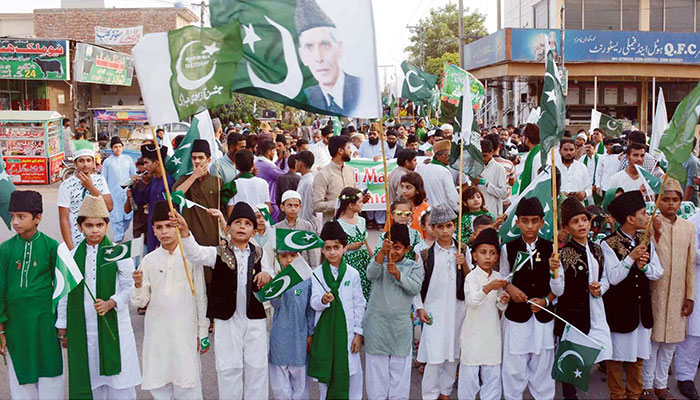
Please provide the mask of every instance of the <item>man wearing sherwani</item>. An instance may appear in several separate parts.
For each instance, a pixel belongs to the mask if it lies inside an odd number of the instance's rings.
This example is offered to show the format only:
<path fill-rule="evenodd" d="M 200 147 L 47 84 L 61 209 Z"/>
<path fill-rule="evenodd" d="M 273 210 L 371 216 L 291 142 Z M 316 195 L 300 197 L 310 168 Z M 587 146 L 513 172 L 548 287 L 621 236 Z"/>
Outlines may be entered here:
<path fill-rule="evenodd" d="M 651 283 L 651 299 L 654 322 L 652 330 L 650 359 L 643 364 L 643 384 L 646 394 L 651 395 L 652 388 L 657 397 L 662 398 L 667 396 L 668 371 L 676 345 L 685 339 L 687 316 L 693 311 L 695 288 L 695 228 L 692 223 L 676 216 L 684 193 L 680 184 L 676 179 L 668 178 L 659 203 L 660 216 L 655 217 L 661 221 L 660 229 L 654 231 L 654 240 L 660 261 L 664 271 L 660 279 Z"/>
<path fill-rule="evenodd" d="M 110 214 L 110 222 L 114 236 L 114 241 L 118 243 L 122 241 L 131 221 L 133 217 L 133 212 L 129 213 L 124 213 L 124 205 L 127 200 L 126 190 L 120 186 L 121 184 L 129 181 L 130 177 L 136 174 L 135 164 L 130 156 L 122 154 L 123 148 L 123 144 L 118 135 L 111 138 L 110 146 L 114 154 L 106 158 L 102 167 L 102 175 L 106 181 L 112 197 L 113 204 L 113 208 Z"/>
<path fill-rule="evenodd" d="M 230 232 L 223 245 L 215 246 L 200 246 L 193 238 L 183 217 L 176 214 L 186 258 L 194 264 L 213 265 L 213 274 L 207 307 L 207 317 L 215 321 L 215 337 L 216 349 L 215 354 L 219 395 L 220 399 L 268 399 L 268 340 L 266 316 L 263 304 L 258 301 L 253 292 L 257 291 L 270 281 L 274 273 L 270 255 L 250 241 L 258 224 L 256 216 L 251 206 L 244 202 L 238 202 L 234 206 L 227 222 Z M 211 214 L 223 219 L 221 211 L 210 209 Z"/>
<path fill-rule="evenodd" d="M 626 192 L 614 199 L 607 209 L 621 227 L 601 243 L 605 265 L 604 269 L 611 286 L 603 296 L 606 316 L 611 333 L 613 354 L 611 359 L 606 362 L 608 387 L 611 399 L 638 399 L 642 392 L 642 363 L 651 356 L 651 333 L 654 317 L 652 312 L 650 282 L 658 280 L 664 273 L 653 243 L 644 246 L 642 230 L 646 227 L 648 219 L 642 194 L 639 190 Z M 626 388 L 622 382 L 622 367 L 625 366 Z"/>
<path fill-rule="evenodd" d="M 34 191 L 17 191 L 11 193 L 9 207 L 12 218 L 12 227 L 18 234 L 0 244 L 0 354 L 7 355 L 7 360 L 10 394 L 13 399 L 30 399 L 51 400 L 63 397 L 64 387 L 63 366 L 61 349 L 54 323 L 54 315 L 51 305 L 58 242 L 37 230 L 43 211 L 41 194 Z"/>
<path fill-rule="evenodd" d="M 132 329 L 128 305 L 132 283 L 131 273 L 135 270 L 132 258 L 109 262 L 99 248 L 113 246 L 106 234 L 109 214 L 103 198 L 86 195 L 78 214 L 77 224 L 86 238 L 70 251 L 74 260 L 84 277 L 83 281 L 58 303 L 56 326 L 63 346 L 68 348 L 69 386 L 69 399 L 91 398 L 97 400 L 119 400 L 136 398 L 135 386 L 142 382 L 134 335 Z"/>
<path fill-rule="evenodd" d="M 152 212 L 153 229 L 161 244 L 158 248 L 144 257 L 137 271 L 133 273 L 134 285 L 131 291 L 131 303 L 137 307 L 148 307 L 145 315 L 143 349 L 143 377 L 142 390 L 150 390 L 155 400 L 184 399 L 202 399 L 199 354 L 209 351 L 208 328 L 209 322 L 206 316 L 207 301 L 204 281 L 203 266 L 196 264 L 188 263 L 195 288 L 195 296 L 191 293 L 178 244 L 176 233 L 177 225 L 170 220 L 168 204 L 164 202 L 158 202 Z M 198 342 L 198 346 L 191 345 Z"/>

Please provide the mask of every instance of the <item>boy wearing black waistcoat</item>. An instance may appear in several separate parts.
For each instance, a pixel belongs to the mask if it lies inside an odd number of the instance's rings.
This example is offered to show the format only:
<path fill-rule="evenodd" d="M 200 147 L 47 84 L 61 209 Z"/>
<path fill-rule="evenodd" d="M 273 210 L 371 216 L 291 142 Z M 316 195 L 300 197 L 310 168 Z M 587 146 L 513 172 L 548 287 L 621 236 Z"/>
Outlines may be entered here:
<path fill-rule="evenodd" d="M 220 399 L 268 399 L 268 340 L 265 311 L 263 305 L 254 297 L 253 292 L 257 291 L 270 281 L 273 273 L 273 264 L 268 254 L 250 241 L 257 227 L 255 212 L 248 203 L 238 202 L 234 206 L 227 223 L 230 230 L 226 241 L 221 246 L 200 246 L 190 233 L 184 218 L 180 214 L 176 214 L 184 251 L 189 263 L 214 266 L 210 292 L 208 296 L 207 317 L 215 320 L 215 355 Z M 220 211 L 211 209 L 209 213 L 213 216 L 222 217 Z M 245 371 L 245 383 L 242 379 Z"/>
<path fill-rule="evenodd" d="M 577 198 L 568 198 L 561 205 L 562 226 L 572 238 L 560 249 L 558 262 L 554 257 L 554 268 L 558 268 L 557 278 L 551 280 L 550 285 L 554 294 L 558 296 L 557 305 L 557 314 L 587 335 L 602 349 L 598 355 L 596 362 L 610 359 L 612 352 L 610 329 L 607 323 L 602 296 L 610 287 L 604 269 L 603 253 L 599 245 L 588 238 L 591 227 L 591 215 Z M 562 382 L 562 391 L 565 399 L 576 399 L 576 387 L 570 383 Z M 565 324 L 557 319 L 555 323 L 554 334 L 561 338 Z"/>
<path fill-rule="evenodd" d="M 651 330 L 653 323 L 651 300 L 650 281 L 658 280 L 664 273 L 651 240 L 647 246 L 643 245 L 643 230 L 646 226 L 649 217 L 646 213 L 644 200 L 640 191 L 624 192 L 608 205 L 608 210 L 620 225 L 619 229 L 604 240 L 601 245 L 604 257 L 605 270 L 610 286 L 603 298 L 612 341 L 612 359 L 607 361 L 607 381 L 611 399 L 638 399 L 642 392 L 642 365 L 644 360 L 649 358 L 651 350 Z M 622 384 L 622 372 L 623 362 L 625 367 L 626 387 Z"/>
<path fill-rule="evenodd" d="M 552 256 L 553 250 L 552 242 L 538 237 L 539 230 L 544 226 L 544 211 L 540 202 L 536 198 L 520 199 L 516 211 L 516 224 L 522 233 L 521 237 L 502 246 L 500 260 L 500 273 L 507 277 L 515 267 L 516 259 L 521 252 L 530 256 L 523 266 L 512 275 L 512 281 L 506 287 L 511 299 L 505 312 L 503 358 L 502 369 L 503 393 L 505 399 L 521 399 L 526 386 L 535 399 L 553 399 L 555 394 L 555 383 L 551 376 L 551 367 L 554 359 L 553 316 L 543 311 L 539 307 L 526 303 L 529 300 L 551 310 L 555 296 L 550 289 L 550 271 L 549 260 Z"/>

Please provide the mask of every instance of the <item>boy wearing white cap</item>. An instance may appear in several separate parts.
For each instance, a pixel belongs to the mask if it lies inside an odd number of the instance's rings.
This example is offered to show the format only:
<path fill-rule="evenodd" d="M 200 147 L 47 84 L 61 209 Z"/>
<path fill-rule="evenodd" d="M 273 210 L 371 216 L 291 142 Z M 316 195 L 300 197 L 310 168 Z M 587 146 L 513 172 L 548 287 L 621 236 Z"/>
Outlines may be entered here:
<path fill-rule="evenodd" d="M 285 216 L 283 220 L 274 225 L 275 228 L 287 229 L 312 232 L 316 232 L 313 224 L 309 221 L 304 220 L 298 217 L 302 207 L 301 196 L 297 191 L 291 190 L 287 190 L 282 194 L 280 207 Z M 309 265 L 320 265 L 320 249 L 314 249 L 303 251 L 300 254 Z"/>

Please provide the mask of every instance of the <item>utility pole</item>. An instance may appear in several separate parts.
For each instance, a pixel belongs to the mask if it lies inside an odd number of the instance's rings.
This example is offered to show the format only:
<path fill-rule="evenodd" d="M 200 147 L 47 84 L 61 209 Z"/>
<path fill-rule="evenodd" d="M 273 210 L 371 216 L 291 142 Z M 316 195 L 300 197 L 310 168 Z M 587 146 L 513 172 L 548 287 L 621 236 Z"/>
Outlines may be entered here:
<path fill-rule="evenodd" d="M 501 28 L 501 14 L 502 0 L 497 0 L 497 30 L 500 30 Z"/>
<path fill-rule="evenodd" d="M 463 12 L 463 0 L 458 0 L 458 35 L 459 57 L 459 67 L 464 69 L 464 30 L 463 17 L 464 19 Z"/>
<path fill-rule="evenodd" d="M 202 0 L 200 4 L 200 26 L 204 28 L 204 24 L 205 10 L 206 5 L 204 0 Z"/>
<path fill-rule="evenodd" d="M 425 70 L 425 64 L 424 66 L 425 59 L 425 55 L 424 50 L 425 46 L 424 41 L 424 29 L 422 25 L 407 25 L 406 27 L 410 29 L 414 29 L 418 30 L 419 34 L 419 44 L 420 52 L 421 66 L 421 70 Z"/>

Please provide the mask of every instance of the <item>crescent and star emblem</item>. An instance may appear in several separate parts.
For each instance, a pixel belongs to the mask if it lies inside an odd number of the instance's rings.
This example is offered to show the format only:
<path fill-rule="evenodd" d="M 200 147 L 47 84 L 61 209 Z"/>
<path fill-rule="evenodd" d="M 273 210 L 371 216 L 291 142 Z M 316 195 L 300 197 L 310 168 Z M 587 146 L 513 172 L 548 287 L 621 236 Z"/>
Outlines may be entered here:
<path fill-rule="evenodd" d="M 607 128 L 610 130 L 617 130 L 618 126 L 618 124 L 617 122 L 613 120 L 609 120 L 606 124 Z M 612 122 L 612 127 L 611 125 Z"/>
<path fill-rule="evenodd" d="M 191 41 L 182 47 L 178 56 L 175 67 L 177 76 L 176 80 L 179 86 L 186 90 L 195 90 L 203 85 L 213 77 L 216 71 L 216 66 L 217 60 L 214 59 L 212 68 L 208 74 L 201 78 L 194 80 L 185 77 L 181 65 L 184 54 L 187 48 L 196 43 L 200 43 L 199 39 L 194 41 Z M 209 52 L 206 49 L 205 52 Z"/>
<path fill-rule="evenodd" d="M 267 22 L 278 30 L 281 36 L 285 63 L 287 68 L 287 75 L 283 81 L 275 84 L 265 81 L 257 76 L 251 67 L 250 62 L 246 62 L 247 69 L 250 80 L 254 87 L 265 89 L 282 95 L 291 99 L 295 98 L 299 93 L 303 84 L 303 75 L 297 59 L 297 55 L 293 38 L 291 34 L 287 29 L 265 15 Z"/>
<path fill-rule="evenodd" d="M 118 244 L 106 250 L 105 251 L 104 261 L 109 262 L 120 260 L 127 252 L 129 250 L 126 244 Z M 109 250 L 122 250 L 115 256 L 111 257 L 107 257 L 107 254 L 113 253 Z"/>
<path fill-rule="evenodd" d="M 296 235 L 300 233 L 305 233 L 302 231 L 296 231 L 291 234 L 287 235 L 284 240 L 284 244 L 290 248 L 298 250 L 305 250 L 312 246 L 314 244 L 312 243 L 308 243 L 301 245 L 298 244 L 293 240 Z"/>
<path fill-rule="evenodd" d="M 266 290 L 265 295 L 268 299 L 271 299 L 277 297 L 287 289 L 291 282 L 291 278 L 288 276 L 282 276 L 279 280 L 274 283 L 276 284 L 272 286 Z M 274 286 L 280 281 L 282 282 L 282 286 L 274 292 Z"/>
<path fill-rule="evenodd" d="M 566 357 L 571 355 L 580 360 L 581 364 L 585 366 L 585 362 L 581 355 L 577 352 L 573 350 L 567 350 L 558 358 L 557 363 L 557 367 L 562 374 L 564 372 L 561 367 L 561 365 Z"/>
<path fill-rule="evenodd" d="M 418 76 L 415 70 L 409 70 L 406 74 L 405 80 L 410 92 L 413 93 L 421 89 L 424 85 L 424 80 L 423 83 L 419 86 L 415 86 L 411 85 L 410 78 L 411 74 L 414 74 L 417 78 Z"/>
<path fill-rule="evenodd" d="M 52 297 L 54 299 L 58 297 L 63 291 L 65 286 L 65 280 L 62 274 L 60 273 L 56 273 L 55 276 L 55 288 Z"/>

